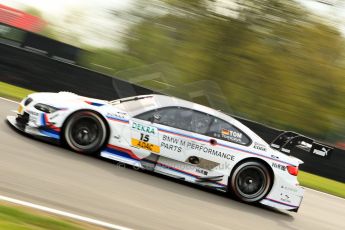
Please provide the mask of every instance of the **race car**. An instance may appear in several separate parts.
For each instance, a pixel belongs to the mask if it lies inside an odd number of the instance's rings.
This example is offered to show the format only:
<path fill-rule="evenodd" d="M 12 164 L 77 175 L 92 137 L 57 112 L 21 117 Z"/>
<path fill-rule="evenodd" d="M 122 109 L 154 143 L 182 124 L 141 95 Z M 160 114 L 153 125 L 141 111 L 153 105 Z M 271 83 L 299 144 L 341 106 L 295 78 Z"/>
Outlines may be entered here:
<path fill-rule="evenodd" d="M 246 203 L 259 203 L 276 208 L 297 212 L 303 198 L 304 190 L 299 184 L 297 178 L 298 168 L 302 161 L 286 154 L 291 150 L 292 138 L 300 140 L 297 144 L 305 148 L 312 149 L 312 143 L 304 143 L 309 141 L 296 134 L 284 133 L 272 144 L 267 143 L 255 133 L 243 124 L 229 115 L 217 110 L 195 103 L 166 95 L 146 95 L 124 98 L 112 101 L 106 101 L 81 96 L 67 92 L 57 93 L 34 93 L 29 95 L 18 104 L 17 116 L 7 116 L 8 122 L 18 129 L 28 134 L 45 139 L 55 140 L 77 152 L 85 154 L 98 154 L 102 157 L 113 160 L 196 184 L 232 194 L 238 199 Z"/>

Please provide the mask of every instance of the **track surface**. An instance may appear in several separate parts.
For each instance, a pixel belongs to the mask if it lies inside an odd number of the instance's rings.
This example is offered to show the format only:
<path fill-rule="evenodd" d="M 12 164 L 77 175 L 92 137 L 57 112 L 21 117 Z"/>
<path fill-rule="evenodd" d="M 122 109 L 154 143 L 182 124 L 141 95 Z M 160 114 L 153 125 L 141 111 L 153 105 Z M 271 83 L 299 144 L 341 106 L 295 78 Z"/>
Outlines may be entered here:
<path fill-rule="evenodd" d="M 83 156 L 53 145 L 40 142 L 19 134 L 9 127 L 5 120 L 6 115 L 11 114 L 10 110 L 16 109 L 17 105 L 0 99 L 0 194 L 46 206 L 86 216 L 136 229 L 245 229 L 270 229 L 274 230 L 285 229 L 306 229 L 317 230 L 334 229 L 338 230 L 345 229 L 345 200 L 313 191 L 307 189 L 302 206 L 297 214 L 243 204 L 212 192 L 162 177 L 117 166 L 112 163 L 90 157 Z"/>

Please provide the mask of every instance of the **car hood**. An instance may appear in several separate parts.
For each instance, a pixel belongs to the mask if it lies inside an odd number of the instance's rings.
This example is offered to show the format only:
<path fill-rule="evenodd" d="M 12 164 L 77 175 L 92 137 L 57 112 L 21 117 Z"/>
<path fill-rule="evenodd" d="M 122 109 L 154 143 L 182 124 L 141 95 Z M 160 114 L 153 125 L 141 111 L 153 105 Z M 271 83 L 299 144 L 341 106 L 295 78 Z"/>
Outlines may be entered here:
<path fill-rule="evenodd" d="M 74 103 L 84 102 L 97 103 L 102 104 L 106 104 L 109 102 L 108 101 L 91 98 L 78 95 L 74 93 L 68 92 L 63 92 L 53 93 L 44 92 L 40 93 L 34 93 L 28 96 L 30 97 L 35 101 L 42 103 L 53 104 L 57 103 L 58 104 L 62 104 L 71 103 L 76 102 Z"/>

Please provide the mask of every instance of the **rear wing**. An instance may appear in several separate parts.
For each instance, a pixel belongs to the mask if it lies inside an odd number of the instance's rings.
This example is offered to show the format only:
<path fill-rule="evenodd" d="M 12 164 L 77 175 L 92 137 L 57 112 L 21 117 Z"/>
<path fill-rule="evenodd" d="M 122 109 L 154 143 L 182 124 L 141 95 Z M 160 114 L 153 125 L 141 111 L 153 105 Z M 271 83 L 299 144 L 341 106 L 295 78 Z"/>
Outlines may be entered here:
<path fill-rule="evenodd" d="M 329 158 L 333 150 L 333 148 L 329 146 L 319 143 L 312 139 L 297 133 L 289 131 L 284 131 L 279 135 L 271 142 L 270 146 L 275 149 L 281 152 L 288 154 L 295 148 L 297 148 L 310 153 L 316 155 L 320 157 Z"/>

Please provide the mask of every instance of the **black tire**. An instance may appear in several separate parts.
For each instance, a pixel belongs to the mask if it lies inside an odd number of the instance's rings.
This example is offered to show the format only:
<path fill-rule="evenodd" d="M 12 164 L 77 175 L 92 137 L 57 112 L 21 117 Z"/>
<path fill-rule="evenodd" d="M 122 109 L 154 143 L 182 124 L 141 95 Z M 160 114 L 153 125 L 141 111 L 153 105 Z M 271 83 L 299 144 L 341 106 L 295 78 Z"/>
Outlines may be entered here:
<path fill-rule="evenodd" d="M 248 203 L 252 203 L 257 202 L 264 198 L 267 195 L 271 188 L 272 182 L 272 177 L 269 171 L 265 165 L 259 162 L 255 161 L 248 161 L 241 164 L 236 168 L 232 174 L 230 181 L 231 190 L 236 197 L 238 199 L 244 202 Z"/>
<path fill-rule="evenodd" d="M 64 139 L 65 143 L 73 150 L 77 152 L 90 155 L 98 152 L 104 145 L 107 138 L 107 128 L 105 123 L 101 117 L 97 114 L 93 112 L 89 111 L 80 111 L 71 115 L 65 123 L 63 131 Z"/>

